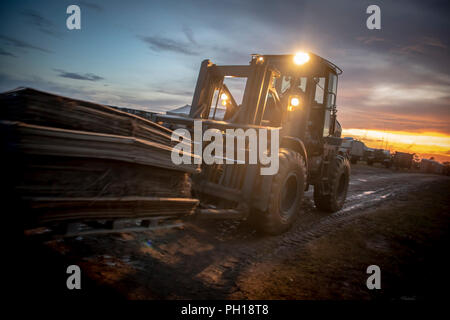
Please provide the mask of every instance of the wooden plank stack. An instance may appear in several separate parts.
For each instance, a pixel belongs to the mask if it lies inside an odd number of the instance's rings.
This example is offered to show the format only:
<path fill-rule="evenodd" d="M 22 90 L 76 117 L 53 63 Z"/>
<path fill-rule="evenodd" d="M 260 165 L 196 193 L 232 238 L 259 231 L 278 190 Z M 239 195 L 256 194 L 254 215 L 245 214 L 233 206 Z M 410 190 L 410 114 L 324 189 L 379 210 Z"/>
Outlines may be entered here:
<path fill-rule="evenodd" d="M 24 215 L 24 224 L 29 227 L 43 225 L 53 222 L 86 221 L 104 219 L 144 219 L 148 217 L 178 217 L 193 213 L 199 201 L 191 198 L 189 174 L 200 171 L 198 165 L 174 165 L 171 160 L 172 143 L 171 138 L 172 131 L 146 119 L 106 106 L 59 96 L 27 88 L 0 94 L 0 121 L 2 154 L 6 160 L 7 179 L 3 183 L 9 198 Z"/>

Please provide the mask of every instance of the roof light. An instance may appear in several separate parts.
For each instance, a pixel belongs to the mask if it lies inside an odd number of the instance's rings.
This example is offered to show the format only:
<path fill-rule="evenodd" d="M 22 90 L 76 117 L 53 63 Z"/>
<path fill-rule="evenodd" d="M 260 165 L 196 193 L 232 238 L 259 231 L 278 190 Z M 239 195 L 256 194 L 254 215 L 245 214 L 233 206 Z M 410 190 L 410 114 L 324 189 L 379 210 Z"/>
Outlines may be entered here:
<path fill-rule="evenodd" d="M 294 63 L 298 65 L 302 65 L 309 61 L 310 59 L 310 57 L 308 53 L 304 52 L 299 52 L 295 54 L 294 59 Z"/>

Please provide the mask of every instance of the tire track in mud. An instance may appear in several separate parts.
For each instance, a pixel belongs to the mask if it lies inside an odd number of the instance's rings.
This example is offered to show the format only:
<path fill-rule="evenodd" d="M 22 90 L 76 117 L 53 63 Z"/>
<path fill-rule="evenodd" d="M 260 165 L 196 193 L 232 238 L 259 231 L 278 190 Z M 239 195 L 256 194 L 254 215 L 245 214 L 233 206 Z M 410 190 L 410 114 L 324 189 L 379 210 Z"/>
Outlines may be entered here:
<path fill-rule="evenodd" d="M 364 185 L 366 190 L 350 190 L 348 200 L 344 208 L 334 214 L 326 214 L 318 212 L 315 208 L 311 199 L 305 199 L 304 212 L 290 231 L 279 236 L 261 238 L 253 237 L 249 243 L 242 243 L 241 247 L 230 256 L 217 257 L 216 261 L 222 261 L 210 266 L 210 270 L 220 277 L 220 281 L 207 283 L 221 291 L 235 292 L 240 290 L 235 286 L 237 274 L 264 261 L 274 261 L 275 257 L 287 254 L 293 250 L 297 251 L 310 242 L 319 238 L 336 227 L 344 225 L 353 219 L 370 213 L 373 208 L 383 204 L 382 202 L 402 198 L 406 194 L 416 189 L 420 189 L 423 184 L 437 179 L 438 177 L 432 176 L 399 174 L 385 177 L 378 177 L 376 184 L 380 183 L 384 186 L 379 188 L 371 184 Z M 234 236 L 238 237 L 249 230 L 242 230 Z"/>
<path fill-rule="evenodd" d="M 377 183 L 382 183 L 383 187 L 377 188 L 368 182 L 366 186 L 369 190 L 362 190 L 357 193 L 350 189 L 349 195 L 343 208 L 337 212 L 327 215 L 322 214 L 315 209 L 311 199 L 307 208 L 307 213 L 299 218 L 296 224 L 291 231 L 281 236 L 281 243 L 305 244 L 312 240 L 316 239 L 337 225 L 366 214 L 370 214 L 371 209 L 383 204 L 383 202 L 402 197 L 413 189 L 420 188 L 422 184 L 435 180 L 440 177 L 431 176 L 404 174 L 385 176 L 377 177 Z M 373 178 L 370 182 L 374 182 Z"/>
<path fill-rule="evenodd" d="M 232 246 L 237 250 L 229 252 L 230 243 L 227 241 L 218 247 L 216 251 L 212 253 L 215 257 L 214 262 L 207 269 L 202 272 L 204 277 L 197 277 L 197 279 L 202 279 L 206 285 L 212 287 L 225 295 L 239 290 L 236 286 L 236 277 L 243 271 L 264 261 L 270 260 L 274 257 L 293 250 L 297 250 L 302 246 L 326 233 L 332 228 L 339 224 L 365 212 L 361 210 L 361 206 L 351 206 L 331 215 L 323 216 L 315 210 L 313 205 L 310 201 L 304 205 L 305 212 L 290 231 L 282 235 L 274 237 L 259 236 L 255 235 L 246 241 L 244 240 L 241 246 Z M 373 200 L 365 205 L 364 208 L 368 208 L 375 205 L 382 199 L 386 198 L 390 195 L 390 191 L 378 190 L 379 200 Z M 232 242 L 241 241 L 236 238 L 239 238 L 249 230 L 243 229 L 234 235 Z"/>

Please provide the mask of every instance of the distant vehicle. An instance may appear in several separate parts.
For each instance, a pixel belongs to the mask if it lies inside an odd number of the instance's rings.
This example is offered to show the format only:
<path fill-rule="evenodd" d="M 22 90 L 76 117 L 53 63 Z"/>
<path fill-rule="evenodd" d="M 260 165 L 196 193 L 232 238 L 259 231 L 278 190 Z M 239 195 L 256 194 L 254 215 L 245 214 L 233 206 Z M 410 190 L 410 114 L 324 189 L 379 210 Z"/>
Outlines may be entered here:
<path fill-rule="evenodd" d="M 402 168 L 411 169 L 413 164 L 413 162 L 414 154 L 407 153 L 401 152 L 396 151 L 392 159 L 393 166 L 397 169 Z"/>
<path fill-rule="evenodd" d="M 389 150 L 379 149 L 374 149 L 368 148 L 365 152 L 364 156 L 364 160 L 366 161 L 368 165 L 372 165 L 375 163 L 379 163 L 383 165 L 387 168 L 391 168 L 392 162 L 390 152 Z"/>
<path fill-rule="evenodd" d="M 445 174 L 447 174 L 448 166 L 449 165 L 442 164 L 434 160 L 430 159 L 422 159 L 420 163 L 420 171 L 424 173 Z"/>
<path fill-rule="evenodd" d="M 361 141 L 354 139 L 351 137 L 345 137 L 342 142 L 339 150 L 342 154 L 347 155 L 347 156 L 352 164 L 356 164 L 358 161 L 363 159 L 365 147 L 365 144 Z"/>

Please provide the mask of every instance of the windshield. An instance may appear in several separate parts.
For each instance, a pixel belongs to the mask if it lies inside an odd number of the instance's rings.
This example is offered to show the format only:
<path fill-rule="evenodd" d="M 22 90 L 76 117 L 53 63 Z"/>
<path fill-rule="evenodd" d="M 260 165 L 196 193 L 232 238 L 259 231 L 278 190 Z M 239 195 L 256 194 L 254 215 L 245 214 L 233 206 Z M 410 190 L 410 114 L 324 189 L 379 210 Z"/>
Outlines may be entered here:
<path fill-rule="evenodd" d="M 285 75 L 286 76 L 281 76 L 277 81 L 281 82 L 280 88 L 277 87 L 277 83 L 275 83 L 275 87 L 281 91 L 278 91 L 282 94 L 286 92 L 287 90 L 291 88 L 292 83 L 296 83 L 297 81 L 297 88 L 301 89 L 304 94 L 306 91 L 307 78 L 305 77 L 301 77 L 300 79 L 296 79 L 293 77 Z"/>

